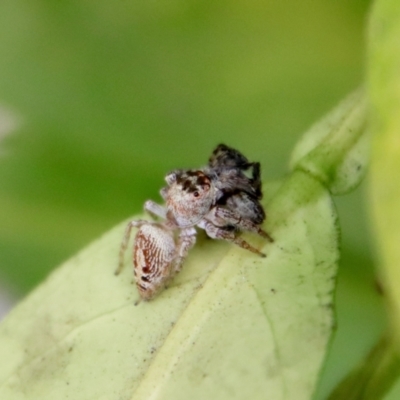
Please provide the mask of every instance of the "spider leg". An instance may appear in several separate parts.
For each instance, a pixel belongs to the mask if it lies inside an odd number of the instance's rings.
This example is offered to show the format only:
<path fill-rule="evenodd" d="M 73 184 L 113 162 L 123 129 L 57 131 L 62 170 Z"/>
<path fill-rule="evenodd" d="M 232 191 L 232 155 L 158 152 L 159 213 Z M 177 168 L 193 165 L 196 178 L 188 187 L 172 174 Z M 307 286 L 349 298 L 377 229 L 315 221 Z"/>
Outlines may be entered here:
<path fill-rule="evenodd" d="M 179 235 L 178 242 L 176 248 L 176 255 L 175 259 L 173 263 L 171 276 L 173 276 L 180 272 L 184 261 L 186 258 L 190 249 L 193 247 L 196 242 L 196 237 L 197 233 L 194 227 L 182 229 Z"/>
<path fill-rule="evenodd" d="M 257 198 L 260 199 L 262 198 L 261 183 L 261 177 L 260 164 L 259 162 L 255 162 L 251 164 L 253 168 L 252 173 L 252 180 L 251 178 L 252 185 L 255 191 Z"/>
<path fill-rule="evenodd" d="M 149 221 L 141 220 L 132 220 L 127 224 L 122 242 L 121 243 L 119 254 L 119 261 L 118 266 L 115 272 L 115 275 L 118 275 L 122 270 L 124 266 L 124 255 L 128 245 L 131 234 L 132 228 L 139 228 L 143 225 L 145 224 L 149 224 Z"/>
<path fill-rule="evenodd" d="M 165 207 L 162 206 L 158 204 L 151 200 L 147 200 L 149 201 L 146 201 L 144 207 L 145 211 L 149 212 L 150 214 L 154 215 L 163 219 L 166 219 L 167 212 Z"/>
<path fill-rule="evenodd" d="M 243 248 L 261 256 L 262 257 L 267 256 L 251 245 L 243 239 L 239 237 L 237 237 L 235 231 L 226 229 L 219 227 L 215 226 L 211 221 L 203 220 L 201 224 L 198 225 L 203 228 L 204 228 L 208 236 L 214 239 L 221 239 L 226 240 L 235 244 Z"/>
<path fill-rule="evenodd" d="M 164 201 L 168 200 L 167 199 L 168 188 L 167 187 L 163 187 L 160 191 L 160 194 Z"/>

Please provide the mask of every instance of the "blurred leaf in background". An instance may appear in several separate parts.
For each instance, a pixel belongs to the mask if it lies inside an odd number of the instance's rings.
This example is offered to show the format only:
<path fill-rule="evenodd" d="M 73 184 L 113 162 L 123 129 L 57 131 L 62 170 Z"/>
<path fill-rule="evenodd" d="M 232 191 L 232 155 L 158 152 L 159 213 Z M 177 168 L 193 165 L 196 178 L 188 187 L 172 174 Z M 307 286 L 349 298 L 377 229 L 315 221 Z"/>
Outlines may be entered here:
<path fill-rule="evenodd" d="M 164 174 L 171 168 L 203 165 L 217 142 L 226 142 L 238 148 L 253 159 L 262 161 L 265 178 L 280 177 L 284 171 L 291 148 L 302 131 L 341 97 L 360 83 L 362 78 L 363 26 L 367 3 L 341 1 L 332 3 L 260 1 L 218 2 L 187 1 L 153 2 L 124 1 L 115 3 L 96 1 L 4 0 L 0 5 L 0 101 L 22 117 L 23 126 L 2 145 L 8 154 L 0 160 L 0 239 L 3 276 L 24 292 L 42 279 L 49 269 L 93 238 L 122 219 L 140 210 L 144 200 L 150 197 L 157 199 Z"/>
<path fill-rule="evenodd" d="M 264 179 L 280 178 L 285 172 L 290 153 L 298 137 L 314 122 L 363 81 L 364 29 L 369 2 L 360 0 L 327 2 L 303 1 L 180 1 L 156 2 L 85 0 L 63 2 L 47 0 L 3 0 L 0 4 L 0 104 L 15 113 L 21 122 L 18 128 L 0 142 L 0 279 L 19 294 L 24 294 L 46 276 L 50 269 L 118 222 L 139 211 L 147 198 L 159 200 L 158 191 L 168 170 L 179 167 L 192 167 L 204 164 L 215 144 L 224 142 L 239 149 L 250 158 L 262 162 Z M 320 388 L 322 395 L 357 362 L 379 335 L 383 321 L 379 301 L 373 287 L 372 262 L 363 206 L 361 202 L 362 191 L 337 199 L 341 226 L 343 252 L 337 297 L 338 331 Z"/>

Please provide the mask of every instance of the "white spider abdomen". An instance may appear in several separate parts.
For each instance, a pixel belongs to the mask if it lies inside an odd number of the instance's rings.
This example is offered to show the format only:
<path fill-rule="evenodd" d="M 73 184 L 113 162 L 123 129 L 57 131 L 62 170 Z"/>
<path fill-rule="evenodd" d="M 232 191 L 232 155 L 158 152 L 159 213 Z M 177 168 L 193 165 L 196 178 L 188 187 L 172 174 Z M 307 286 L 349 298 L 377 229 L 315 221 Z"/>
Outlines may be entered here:
<path fill-rule="evenodd" d="M 158 224 L 144 224 L 138 231 L 135 238 L 134 249 L 134 271 L 136 284 L 141 297 L 146 300 L 151 299 L 165 284 L 170 275 L 171 265 L 175 255 L 175 244 L 172 232 L 166 229 L 162 226 Z"/>

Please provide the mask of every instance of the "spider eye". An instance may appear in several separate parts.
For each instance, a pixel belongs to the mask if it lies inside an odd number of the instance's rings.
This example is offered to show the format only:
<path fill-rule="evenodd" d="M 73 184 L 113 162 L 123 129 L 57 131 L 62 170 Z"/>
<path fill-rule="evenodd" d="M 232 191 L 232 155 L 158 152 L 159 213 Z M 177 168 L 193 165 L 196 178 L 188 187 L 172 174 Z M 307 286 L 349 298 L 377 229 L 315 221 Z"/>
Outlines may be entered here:
<path fill-rule="evenodd" d="M 194 197 L 199 197 L 199 192 L 197 191 L 196 190 L 193 194 Z"/>

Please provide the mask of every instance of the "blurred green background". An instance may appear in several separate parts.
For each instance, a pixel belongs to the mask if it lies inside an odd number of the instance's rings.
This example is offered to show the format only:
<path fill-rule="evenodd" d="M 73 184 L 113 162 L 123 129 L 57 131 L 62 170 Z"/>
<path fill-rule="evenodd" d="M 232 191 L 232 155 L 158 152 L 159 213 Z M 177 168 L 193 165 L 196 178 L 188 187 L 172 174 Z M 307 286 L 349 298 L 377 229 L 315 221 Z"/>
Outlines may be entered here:
<path fill-rule="evenodd" d="M 158 201 L 164 175 L 170 168 L 203 166 L 215 144 L 223 142 L 239 149 L 251 159 L 262 161 L 264 179 L 279 179 L 285 175 L 291 150 L 302 133 L 349 92 L 363 83 L 366 18 L 370 2 L 361 0 L 312 1 L 273 1 L 249 0 L 225 1 L 171 0 L 167 1 L 41 0 L 1 0 L 0 5 L 0 164 L 0 284 L 20 297 L 43 279 L 50 270 L 121 220 L 141 211 L 144 200 L 151 198 Z M 384 325 L 384 312 L 375 286 L 364 191 L 362 187 L 349 195 L 336 199 L 341 220 L 343 254 L 337 294 L 338 328 L 317 397 L 322 399 L 344 374 L 359 361 L 378 337 Z M 1 130 L 2 124 L 10 115 L 16 128 Z"/>

